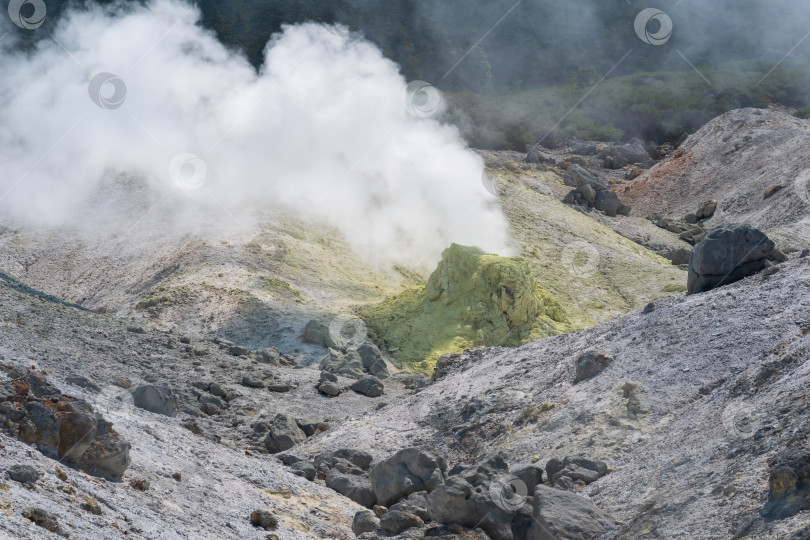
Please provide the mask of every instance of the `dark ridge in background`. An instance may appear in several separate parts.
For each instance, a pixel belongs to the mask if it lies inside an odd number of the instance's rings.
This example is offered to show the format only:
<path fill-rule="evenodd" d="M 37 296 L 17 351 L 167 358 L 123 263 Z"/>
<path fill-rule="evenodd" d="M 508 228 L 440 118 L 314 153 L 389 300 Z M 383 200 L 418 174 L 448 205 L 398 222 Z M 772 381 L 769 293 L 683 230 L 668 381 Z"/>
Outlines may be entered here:
<path fill-rule="evenodd" d="M 224 44 L 242 50 L 257 70 L 261 66 L 265 44 L 283 25 L 311 21 L 342 24 L 377 44 L 387 56 L 399 64 L 406 79 L 427 81 L 445 92 L 452 106 L 447 119 L 457 124 L 472 147 L 521 150 L 538 141 L 549 146 L 570 135 L 585 139 L 618 140 L 636 137 L 657 142 L 677 141 L 719 114 L 738 107 L 765 107 L 774 103 L 797 109 L 800 117 L 810 116 L 810 39 L 799 44 L 810 28 L 810 4 L 794 0 L 689 0 L 675 1 L 587 0 L 439 0 L 243 0 L 229 1 L 201 0 L 196 3 L 203 14 L 203 25 L 214 31 Z M 641 8 L 657 7 L 673 18 L 673 37 L 663 46 L 647 45 L 636 36 L 632 25 Z M 48 25 L 54 25 L 67 5 L 79 7 L 87 2 L 48 1 Z M 24 43 L 44 35 L 20 31 Z M 596 89 L 570 114 L 571 108 L 598 82 Z M 478 47 L 473 46 L 503 18 Z M 104 4 L 124 5 L 128 2 L 100 2 Z M 450 69 L 467 54 L 457 68 Z"/>

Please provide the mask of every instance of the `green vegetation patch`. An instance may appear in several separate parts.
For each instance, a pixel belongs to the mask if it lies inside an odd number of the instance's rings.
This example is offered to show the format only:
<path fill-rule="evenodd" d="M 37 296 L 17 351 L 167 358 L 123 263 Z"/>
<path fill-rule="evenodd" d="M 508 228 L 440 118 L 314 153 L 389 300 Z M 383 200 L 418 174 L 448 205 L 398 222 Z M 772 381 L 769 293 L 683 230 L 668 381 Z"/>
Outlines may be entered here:
<path fill-rule="evenodd" d="M 284 280 L 273 276 L 259 276 L 264 289 L 276 296 L 297 301 L 302 301 L 303 299 L 300 291 L 292 286 Z"/>
<path fill-rule="evenodd" d="M 453 244 L 443 252 L 441 261 L 424 288 L 414 288 L 360 310 L 373 339 L 393 352 L 406 368 L 421 370 L 432 369 L 440 355 L 476 346 L 518 346 L 534 340 L 572 330 L 565 312 L 552 294 L 537 285 L 528 261 L 520 257 L 504 257 L 485 253 L 478 248 Z"/>

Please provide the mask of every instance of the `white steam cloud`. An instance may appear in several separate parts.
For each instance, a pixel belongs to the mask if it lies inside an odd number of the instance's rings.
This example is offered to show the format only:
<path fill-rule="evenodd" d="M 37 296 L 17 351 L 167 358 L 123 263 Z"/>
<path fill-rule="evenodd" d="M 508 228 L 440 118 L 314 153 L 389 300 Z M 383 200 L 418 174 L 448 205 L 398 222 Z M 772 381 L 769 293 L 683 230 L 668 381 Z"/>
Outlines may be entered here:
<path fill-rule="evenodd" d="M 267 202 L 287 206 L 300 216 L 337 227 L 359 254 L 375 262 L 433 262 L 450 242 L 478 245 L 489 251 L 507 252 L 507 222 L 482 184 L 483 160 L 464 146 L 455 128 L 407 110 L 402 98 L 406 83 L 395 66 L 371 43 L 316 24 L 287 27 L 267 45 L 265 62 L 258 75 L 242 55 L 229 50 L 201 26 L 198 10 L 175 0 L 155 0 L 145 6 L 102 8 L 71 12 L 64 16 L 51 38 L 39 41 L 34 51 L 22 52 L 7 39 L 0 58 L 0 164 L 0 209 L 16 218 L 50 226 L 81 224 L 88 199 L 98 201 L 105 178 L 141 178 L 160 198 L 181 201 L 178 213 L 187 214 L 190 208 L 221 208 L 240 219 Z"/>

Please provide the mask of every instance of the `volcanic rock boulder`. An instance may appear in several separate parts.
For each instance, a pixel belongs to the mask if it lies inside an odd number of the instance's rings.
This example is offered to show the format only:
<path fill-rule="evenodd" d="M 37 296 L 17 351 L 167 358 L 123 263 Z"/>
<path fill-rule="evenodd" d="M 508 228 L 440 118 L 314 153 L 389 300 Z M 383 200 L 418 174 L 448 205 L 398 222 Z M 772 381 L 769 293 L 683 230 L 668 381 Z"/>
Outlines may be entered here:
<path fill-rule="evenodd" d="M 344 353 L 338 350 L 330 348 L 325 356 L 321 359 L 320 369 L 334 374 L 356 379 L 363 377 L 365 373 L 363 367 L 363 360 L 357 350 L 351 350 L 344 354 Z"/>
<path fill-rule="evenodd" d="M 614 522 L 590 501 L 577 494 L 548 487 L 544 485 L 540 485 L 535 488 L 533 504 L 533 523 L 527 537 L 530 540 L 564 540 L 569 539 L 584 540 L 595 539 L 613 529 Z"/>
<path fill-rule="evenodd" d="M 387 366 L 378 347 L 372 343 L 365 342 L 357 348 L 357 353 L 359 354 L 362 361 L 363 370 L 367 373 L 380 379 L 388 378 L 390 374 Z"/>
<path fill-rule="evenodd" d="M 370 474 L 371 484 L 379 505 L 388 506 L 402 498 L 416 492 L 423 491 L 431 492 L 442 484 L 445 466 L 443 460 L 434 454 L 413 447 L 401 450 L 390 457 L 371 468 Z"/>
<path fill-rule="evenodd" d="M 606 354 L 604 350 L 599 350 L 595 351 L 589 351 L 578 357 L 575 367 L 575 377 L 573 382 L 577 383 L 592 377 L 598 374 L 609 366 L 613 361 L 613 357 Z"/>
<path fill-rule="evenodd" d="M 178 411 L 178 399 L 171 387 L 165 384 L 157 384 L 141 383 L 129 389 L 133 398 L 133 402 L 135 406 L 149 411 L 154 413 L 172 417 L 176 415 Z"/>
<path fill-rule="evenodd" d="M 314 319 L 308 322 L 303 331 L 302 338 L 305 343 L 311 343 L 329 348 L 339 349 L 340 345 L 331 334 L 328 326 Z"/>
<path fill-rule="evenodd" d="M 694 249 L 689 264 L 687 288 L 688 293 L 698 293 L 707 291 L 723 285 L 735 282 L 771 266 L 771 260 L 779 260 L 781 254 L 773 242 L 763 232 L 744 224 L 734 224 L 721 226 L 709 232 L 706 236 Z"/>
<path fill-rule="evenodd" d="M 771 519 L 783 519 L 794 515 L 804 510 L 810 509 L 810 450 L 804 449 L 791 449 L 780 452 L 769 460 L 769 486 L 768 501 L 760 513 L 765 517 Z"/>
<path fill-rule="evenodd" d="M 0 423 L 11 435 L 34 445 L 45 455 L 72 465 L 89 474 L 119 481 L 130 462 L 129 454 L 130 444 L 122 440 L 109 423 L 86 402 L 63 394 L 38 373 L 29 372 L 22 377 L 0 384 Z"/>
<path fill-rule="evenodd" d="M 277 414 L 265 439 L 264 444 L 269 452 L 274 453 L 285 451 L 306 440 L 306 435 L 299 427 L 294 419 L 282 414 Z"/>
<path fill-rule="evenodd" d="M 623 215 L 629 215 L 631 210 L 629 206 L 623 204 L 616 193 L 609 190 L 605 184 L 589 171 L 578 165 L 572 165 L 566 172 L 563 179 L 565 185 L 576 188 L 565 197 L 564 202 L 571 204 L 577 204 L 592 207 L 603 212 L 609 216 L 614 217 L 618 214 Z"/>
<path fill-rule="evenodd" d="M 379 379 L 373 376 L 365 376 L 352 384 L 350 388 L 354 391 L 368 397 L 378 397 L 383 395 L 384 391 L 384 385 Z"/>
<path fill-rule="evenodd" d="M 371 508 L 377 503 L 377 498 L 367 475 L 344 474 L 336 469 L 332 469 L 326 473 L 325 482 L 328 487 L 347 497 L 357 503 L 367 508 Z"/>
<path fill-rule="evenodd" d="M 584 457 L 566 457 L 564 460 L 554 459 L 549 460 L 546 465 L 546 472 L 550 481 L 555 484 L 567 485 L 569 482 L 559 482 L 564 477 L 570 479 L 570 483 L 577 481 L 581 481 L 585 484 L 589 484 L 604 476 L 607 472 L 607 466 L 604 462 Z"/>
<path fill-rule="evenodd" d="M 529 503 L 526 485 L 510 474 L 508 464 L 501 456 L 496 456 L 476 466 L 470 467 L 456 466 L 442 485 L 427 496 L 427 510 L 433 520 L 446 525 L 459 525 L 469 527 L 479 527 L 495 540 L 516 540 L 524 538 L 530 526 L 532 509 Z"/>

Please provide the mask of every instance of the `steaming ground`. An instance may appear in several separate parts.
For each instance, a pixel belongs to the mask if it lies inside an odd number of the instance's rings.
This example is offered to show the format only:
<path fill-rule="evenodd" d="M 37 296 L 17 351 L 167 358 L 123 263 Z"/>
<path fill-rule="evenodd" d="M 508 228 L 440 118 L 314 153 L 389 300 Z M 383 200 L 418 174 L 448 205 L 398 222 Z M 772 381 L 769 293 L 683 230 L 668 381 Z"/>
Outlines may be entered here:
<path fill-rule="evenodd" d="M 155 0 L 143 6 L 92 7 L 64 15 L 50 39 L 40 40 L 32 51 L 22 53 L 9 38 L 0 59 L 0 121 L 6 128 L 0 136 L 0 157 L 5 165 L 0 185 L 2 211 L 27 224 L 58 226 L 86 224 L 88 199 L 96 202 L 94 212 L 118 213 L 101 197 L 99 188 L 122 177 L 150 188 L 153 205 L 172 218 L 161 222 L 182 233 L 206 228 L 210 209 L 221 210 L 227 217 L 219 226 L 229 229 L 255 220 L 254 210 L 271 203 L 283 205 L 304 220 L 326 223 L 338 229 L 357 253 L 374 264 L 407 263 L 429 269 L 449 242 L 472 244 L 507 255 L 507 222 L 482 185 L 483 160 L 463 145 L 456 129 L 430 118 L 441 109 L 438 94 L 431 89 L 415 96 L 404 92 L 407 82 L 373 44 L 314 23 L 286 28 L 267 45 L 264 64 L 258 74 L 238 52 L 228 50 L 199 25 L 201 15 L 192 7 L 174 0 Z"/>

